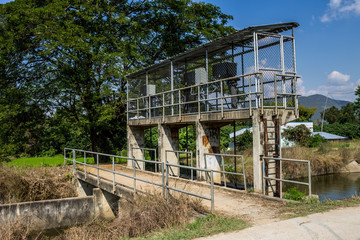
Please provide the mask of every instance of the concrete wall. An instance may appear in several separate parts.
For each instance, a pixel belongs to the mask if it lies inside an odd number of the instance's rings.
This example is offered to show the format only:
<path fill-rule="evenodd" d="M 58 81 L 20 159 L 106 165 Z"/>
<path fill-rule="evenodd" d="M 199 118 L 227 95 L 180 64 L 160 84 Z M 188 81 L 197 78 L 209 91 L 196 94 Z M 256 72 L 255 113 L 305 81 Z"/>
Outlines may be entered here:
<path fill-rule="evenodd" d="M 203 168 L 215 170 L 220 170 L 221 158 L 214 156 L 210 156 L 204 157 L 204 153 L 220 153 L 220 127 L 216 124 L 208 124 L 197 121 L 196 124 L 196 146 L 198 154 L 197 159 L 197 168 Z M 221 173 L 214 173 L 214 182 L 221 183 Z M 205 174 L 206 173 L 202 172 L 196 175 L 201 179 L 205 179 Z"/>
<path fill-rule="evenodd" d="M 128 157 L 130 157 L 138 159 L 144 159 L 144 155 L 141 149 L 135 149 L 138 148 L 144 148 L 145 146 L 145 141 L 144 132 L 145 128 L 136 126 L 131 126 L 127 125 L 127 130 L 128 148 L 127 146 Z M 140 169 L 145 169 L 145 162 L 136 161 L 138 162 L 134 162 L 135 166 Z M 130 161 L 126 162 L 128 163 L 128 167 L 133 167 L 133 161 L 128 160 Z"/>
<path fill-rule="evenodd" d="M 166 152 L 166 150 L 174 151 L 178 151 L 179 149 L 179 126 L 175 126 L 159 124 L 158 127 L 158 136 L 159 156 L 159 160 L 162 162 L 168 161 L 166 162 L 174 164 L 179 164 L 179 159 L 177 158 L 177 154 L 172 152 Z M 171 167 L 169 170 L 170 175 L 179 176 L 180 172 L 180 169 L 176 167 Z"/>
<path fill-rule="evenodd" d="M 35 230 L 44 229 L 49 229 L 70 226 L 87 222 L 91 220 L 96 216 L 94 196 L 86 196 L 88 197 L 83 197 L 60 199 L 41 201 L 8 204 L 0 205 L 0 224 L 4 225 L 5 224 L 18 222 L 25 226 L 26 225 Z"/>
<path fill-rule="evenodd" d="M 115 212 L 117 212 L 119 207 L 119 197 L 85 182 L 75 179 L 76 189 L 80 196 L 80 197 L 60 199 L 49 200 L 18 203 L 0 205 L 0 224 L 4 225 L 9 224 L 17 223 L 28 227 L 32 230 L 40 230 L 66 227 L 89 222 L 96 218 L 103 220 L 110 220 L 115 218 Z"/>

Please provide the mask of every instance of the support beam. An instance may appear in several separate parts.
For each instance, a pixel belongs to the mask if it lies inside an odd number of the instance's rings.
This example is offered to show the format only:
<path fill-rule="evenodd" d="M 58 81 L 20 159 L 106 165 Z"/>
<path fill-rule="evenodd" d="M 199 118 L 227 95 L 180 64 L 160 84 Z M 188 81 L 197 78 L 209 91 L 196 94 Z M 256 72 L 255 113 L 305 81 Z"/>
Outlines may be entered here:
<path fill-rule="evenodd" d="M 158 126 L 158 135 L 159 157 L 159 161 L 163 162 L 167 161 L 169 163 L 175 164 L 179 164 L 179 160 L 176 153 L 172 152 L 166 152 L 167 150 L 172 151 L 178 151 L 179 149 L 179 126 L 173 127 L 175 126 L 160 124 Z M 170 175 L 179 176 L 180 172 L 179 168 L 171 167 L 169 173 Z"/>
<path fill-rule="evenodd" d="M 196 138 L 197 160 L 197 168 L 205 168 L 215 170 L 221 170 L 220 166 L 221 166 L 221 157 L 210 156 L 204 157 L 204 153 L 220 153 L 220 125 L 214 124 L 207 124 L 197 121 L 196 124 Z M 221 183 L 221 173 L 214 173 L 214 182 Z M 202 172 L 197 174 L 198 178 L 202 180 L 206 179 L 206 175 Z"/>
<path fill-rule="evenodd" d="M 136 149 L 139 148 L 144 148 L 145 146 L 145 141 L 144 130 L 146 130 L 142 127 L 139 127 L 127 125 L 127 132 L 128 144 L 127 151 L 128 157 L 130 157 L 138 159 L 144 159 L 144 152 L 140 149 Z M 144 162 L 136 161 L 138 162 L 134 162 L 134 163 L 136 167 L 141 169 L 145 169 L 145 164 Z M 128 167 L 133 167 L 133 161 L 129 160 L 128 161 Z"/>
<path fill-rule="evenodd" d="M 257 193 L 262 191 L 262 171 L 261 158 L 264 154 L 264 144 L 262 140 L 261 140 L 264 133 L 264 130 L 262 122 L 261 124 L 260 112 L 258 111 L 254 111 L 253 114 L 252 118 L 253 134 L 253 173 L 254 189 Z"/>

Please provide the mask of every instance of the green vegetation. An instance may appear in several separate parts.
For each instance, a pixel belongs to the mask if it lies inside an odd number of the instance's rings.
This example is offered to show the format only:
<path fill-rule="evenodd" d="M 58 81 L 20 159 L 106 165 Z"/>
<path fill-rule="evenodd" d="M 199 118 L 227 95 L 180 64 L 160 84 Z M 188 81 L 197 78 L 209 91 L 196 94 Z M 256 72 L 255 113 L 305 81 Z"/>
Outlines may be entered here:
<path fill-rule="evenodd" d="M 360 197 L 356 196 L 348 199 L 338 200 L 331 200 L 323 202 L 320 202 L 316 200 L 312 199 L 310 199 L 304 202 L 290 202 L 285 205 L 280 211 L 279 213 L 281 214 L 283 218 L 292 218 L 309 215 L 310 214 L 323 212 L 338 208 L 345 207 L 358 206 L 360 203 Z"/>
<path fill-rule="evenodd" d="M 148 236 L 138 239 L 154 239 L 152 240 L 161 239 L 167 239 L 171 240 L 182 239 L 192 239 L 200 237 L 210 236 L 219 233 L 223 233 L 237 230 L 241 230 L 245 228 L 251 226 L 243 220 L 239 219 L 222 216 L 214 215 L 207 215 L 206 217 L 197 219 L 192 223 L 179 226 L 176 226 L 172 228 L 165 229 L 159 232 L 153 233 Z"/>
<path fill-rule="evenodd" d="M 9 162 L 5 164 L 11 166 L 23 167 L 25 166 L 30 167 L 49 166 L 59 166 L 63 164 L 64 164 L 64 156 L 60 155 L 57 155 L 53 157 L 38 157 L 24 158 L 20 158 L 12 160 Z"/>
<path fill-rule="evenodd" d="M 126 147 L 126 86 L 125 75 L 150 64 L 154 63 L 232 32 L 234 28 L 226 25 L 232 17 L 221 12 L 220 8 L 214 5 L 191 0 L 165 1 L 161 0 L 147 1 L 140 0 L 128 1 L 106 1 L 100 0 L 86 1 L 82 0 L 78 1 L 57 0 L 53 1 L 17 0 L 1 5 L 0 11 L 1 44 L 0 53 L 0 158 L 24 154 L 35 156 L 52 149 L 58 155 L 65 146 L 81 149 L 89 149 L 99 152 L 115 153 Z"/>
<path fill-rule="evenodd" d="M 316 147 L 320 145 L 320 143 L 322 143 L 326 142 L 325 138 L 324 138 L 318 134 L 314 136 L 312 136 L 310 131 L 305 125 L 301 124 L 293 128 L 289 128 L 285 129 L 284 130 L 283 136 L 292 141 L 294 141 L 299 144 L 303 146 L 310 147 Z"/>
<path fill-rule="evenodd" d="M 304 193 L 300 191 L 295 187 L 289 189 L 284 193 L 283 197 L 286 199 L 298 201 L 300 201 L 304 199 L 305 195 Z"/>

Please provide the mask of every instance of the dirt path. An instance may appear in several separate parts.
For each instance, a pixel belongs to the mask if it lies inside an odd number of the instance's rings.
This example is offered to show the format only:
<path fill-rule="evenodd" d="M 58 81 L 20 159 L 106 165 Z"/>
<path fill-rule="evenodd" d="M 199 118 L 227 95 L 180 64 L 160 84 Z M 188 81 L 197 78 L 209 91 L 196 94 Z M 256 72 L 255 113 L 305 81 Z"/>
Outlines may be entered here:
<path fill-rule="evenodd" d="M 214 197 L 215 213 L 236 217 L 240 217 L 247 220 L 252 224 L 256 225 L 260 225 L 280 220 L 276 216 L 277 211 L 284 203 L 272 201 L 247 194 L 243 191 L 237 190 L 228 190 L 221 187 L 216 187 L 214 191 Z M 193 184 L 187 180 L 176 178 L 169 178 L 169 186 L 175 187 L 181 189 L 194 193 L 210 197 L 210 185 L 206 184 Z M 148 173 L 143 171 L 136 171 L 136 177 L 161 184 L 162 182 L 161 174 Z M 162 192 L 162 188 L 144 182 L 136 181 L 136 189 L 144 192 L 155 191 Z M 115 175 L 115 182 L 125 187 L 133 189 L 134 185 L 134 181 L 132 179 L 122 176 Z M 131 176 L 133 176 L 133 170 L 117 165 L 115 169 L 117 172 Z M 99 175 L 104 179 L 113 180 L 113 174 L 111 173 L 100 170 Z M 211 206 L 211 202 L 207 200 L 203 200 L 202 203 L 208 210 Z M 96 175 L 96 169 L 87 167 L 87 172 Z M 113 165 L 99 165 L 102 168 L 111 170 Z M 174 194 L 173 190 L 170 194 Z"/>

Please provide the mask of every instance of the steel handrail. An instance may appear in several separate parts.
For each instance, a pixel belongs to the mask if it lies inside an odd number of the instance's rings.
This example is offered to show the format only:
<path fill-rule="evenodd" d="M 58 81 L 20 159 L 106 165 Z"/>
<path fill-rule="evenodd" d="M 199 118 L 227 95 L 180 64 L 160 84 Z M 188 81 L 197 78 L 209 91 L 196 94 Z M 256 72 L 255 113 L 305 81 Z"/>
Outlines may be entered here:
<path fill-rule="evenodd" d="M 308 194 L 311 198 L 312 193 L 311 188 L 312 185 L 311 180 L 311 163 L 309 160 L 293 159 L 285 158 L 267 157 L 263 157 L 262 165 L 263 179 L 263 183 L 262 181 L 263 187 L 263 194 L 265 194 L 266 190 L 265 181 L 268 180 L 280 181 L 280 183 L 285 182 L 309 186 L 308 187 Z M 282 161 L 297 162 L 306 163 L 308 167 L 308 182 L 302 182 L 293 180 L 283 179 L 282 176 Z M 263 161 L 267 159 L 268 160 L 280 161 L 280 178 L 265 176 L 265 161 Z M 280 198 L 282 198 L 282 186 L 280 186 Z"/>
<path fill-rule="evenodd" d="M 84 166 L 85 178 L 87 177 L 87 172 L 86 167 L 89 167 L 97 169 L 97 181 L 98 187 L 100 184 L 100 177 L 99 170 L 111 173 L 113 174 L 113 191 L 115 191 L 117 185 L 115 181 L 115 175 L 126 177 L 134 180 L 134 185 L 133 190 L 136 194 L 136 181 L 139 181 L 157 186 L 163 188 L 163 194 L 165 198 L 165 195 L 168 201 L 169 197 L 169 189 L 204 199 L 211 200 L 211 213 L 215 212 L 214 211 L 214 196 L 213 175 L 213 171 L 211 170 L 185 166 L 150 160 L 138 159 L 131 157 L 126 157 L 115 155 L 96 152 L 77 149 L 68 148 L 64 148 L 64 162 L 66 165 L 66 161 L 72 161 L 73 165 L 73 173 L 76 174 L 76 164 Z M 203 171 L 211 171 L 211 182 L 210 186 L 211 190 L 211 197 L 205 196 L 169 186 L 168 181 L 169 176 L 168 169 L 170 166 L 184 168 L 189 168 L 194 170 Z M 153 182 L 137 177 L 136 176 L 136 169 L 134 163 L 135 161 L 150 162 L 148 163 L 161 164 L 162 166 L 162 170 L 161 175 L 162 179 L 162 183 Z M 134 172 L 133 176 L 121 173 L 115 171 L 115 158 L 124 158 L 133 161 L 133 168 Z M 99 156 L 103 156 L 112 157 L 112 163 L 113 169 L 111 170 L 99 167 Z M 86 163 L 86 153 L 96 155 L 96 166 Z M 84 162 L 76 161 L 76 152 L 84 153 Z M 72 151 L 73 159 L 66 158 L 67 151 Z M 166 171 L 166 183 L 165 180 L 165 169 Z M 188 153 L 193 153 L 184 151 L 183 152 Z"/>

